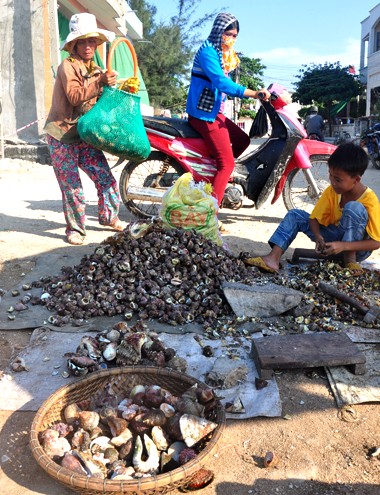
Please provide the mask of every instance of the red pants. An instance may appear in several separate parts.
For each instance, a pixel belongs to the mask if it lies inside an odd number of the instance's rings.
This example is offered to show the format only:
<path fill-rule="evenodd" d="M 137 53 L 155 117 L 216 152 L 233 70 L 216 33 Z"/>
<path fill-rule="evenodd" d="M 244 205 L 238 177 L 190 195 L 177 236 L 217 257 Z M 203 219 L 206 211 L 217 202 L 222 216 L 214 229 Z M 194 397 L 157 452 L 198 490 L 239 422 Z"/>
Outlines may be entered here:
<path fill-rule="evenodd" d="M 220 205 L 222 201 L 227 184 L 234 169 L 234 159 L 241 155 L 250 143 L 249 136 L 233 122 L 219 112 L 214 122 L 205 121 L 189 116 L 188 120 L 190 125 L 201 134 L 217 164 L 217 173 L 213 182 L 213 193 Z"/>

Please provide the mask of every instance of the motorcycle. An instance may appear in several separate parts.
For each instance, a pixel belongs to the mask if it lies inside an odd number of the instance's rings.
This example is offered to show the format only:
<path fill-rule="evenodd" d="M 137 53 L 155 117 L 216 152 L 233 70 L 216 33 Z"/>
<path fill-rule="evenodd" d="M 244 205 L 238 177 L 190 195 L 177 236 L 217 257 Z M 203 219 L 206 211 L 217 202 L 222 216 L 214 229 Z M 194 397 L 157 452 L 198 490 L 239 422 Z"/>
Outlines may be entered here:
<path fill-rule="evenodd" d="M 370 160 L 372 164 L 375 169 L 380 169 L 380 124 L 375 124 L 373 128 L 370 128 L 362 134 L 360 141 L 360 146 L 366 149 Z"/>
<path fill-rule="evenodd" d="M 270 135 L 264 143 L 238 160 L 225 192 L 221 207 L 237 210 L 243 207 L 244 198 L 250 199 L 253 203 L 247 206 L 258 209 L 263 206 L 273 191 L 272 204 L 276 202 L 281 195 L 287 209 L 300 208 L 310 211 L 328 184 L 327 160 L 336 147 L 327 143 L 307 139 L 306 131 L 295 115 L 285 107 L 292 100 L 286 88 L 274 82 L 267 88 L 271 94 L 270 101 L 259 100 L 269 119 L 271 130 Z M 121 173 L 119 184 L 122 200 L 128 210 L 140 218 L 149 218 L 158 215 L 161 200 L 163 195 L 183 173 L 190 172 L 196 182 L 203 181 L 212 182 L 217 171 L 216 162 L 210 154 L 201 136 L 184 119 L 146 116 L 142 118 L 153 151 L 144 161 L 127 161 Z M 117 164 L 123 163 L 122 157 Z"/>

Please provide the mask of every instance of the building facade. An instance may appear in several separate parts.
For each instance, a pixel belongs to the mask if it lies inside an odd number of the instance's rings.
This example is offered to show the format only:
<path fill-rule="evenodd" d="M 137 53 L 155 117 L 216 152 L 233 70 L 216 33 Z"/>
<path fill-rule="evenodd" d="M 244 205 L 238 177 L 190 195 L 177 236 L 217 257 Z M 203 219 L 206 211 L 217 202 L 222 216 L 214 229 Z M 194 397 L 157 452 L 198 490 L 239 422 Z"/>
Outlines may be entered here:
<path fill-rule="evenodd" d="M 361 36 L 360 59 L 360 72 L 361 82 L 366 85 L 366 116 L 369 117 L 375 113 L 378 115 L 380 112 L 380 3 L 370 10 L 368 17 L 361 22 Z"/>

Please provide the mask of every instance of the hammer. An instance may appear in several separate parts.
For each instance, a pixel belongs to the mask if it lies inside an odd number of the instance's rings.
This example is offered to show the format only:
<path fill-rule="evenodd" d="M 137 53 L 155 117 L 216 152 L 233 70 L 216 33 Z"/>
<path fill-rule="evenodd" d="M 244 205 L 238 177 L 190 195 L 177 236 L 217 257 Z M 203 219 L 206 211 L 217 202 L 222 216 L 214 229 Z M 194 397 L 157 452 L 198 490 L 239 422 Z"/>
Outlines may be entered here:
<path fill-rule="evenodd" d="M 363 316 L 364 314 L 363 321 L 367 323 L 372 323 L 379 317 L 380 313 L 380 307 L 376 307 L 372 306 L 368 309 L 368 308 L 362 305 L 355 299 L 344 293 L 340 291 L 334 286 L 324 282 L 320 281 L 318 286 L 321 290 L 323 292 L 343 302 L 348 304 L 358 310 Z"/>

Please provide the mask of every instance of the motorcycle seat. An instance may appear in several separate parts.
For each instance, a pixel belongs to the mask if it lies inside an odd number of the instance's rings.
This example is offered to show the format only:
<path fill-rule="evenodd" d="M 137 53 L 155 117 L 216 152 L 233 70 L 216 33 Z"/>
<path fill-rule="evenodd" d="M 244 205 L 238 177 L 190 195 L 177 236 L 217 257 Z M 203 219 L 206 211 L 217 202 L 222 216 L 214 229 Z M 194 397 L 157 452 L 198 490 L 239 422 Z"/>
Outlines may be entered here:
<path fill-rule="evenodd" d="M 162 132 L 175 137 L 188 138 L 201 138 L 200 134 L 189 125 L 188 121 L 180 118 L 159 117 L 143 116 L 143 122 L 145 127 Z"/>

